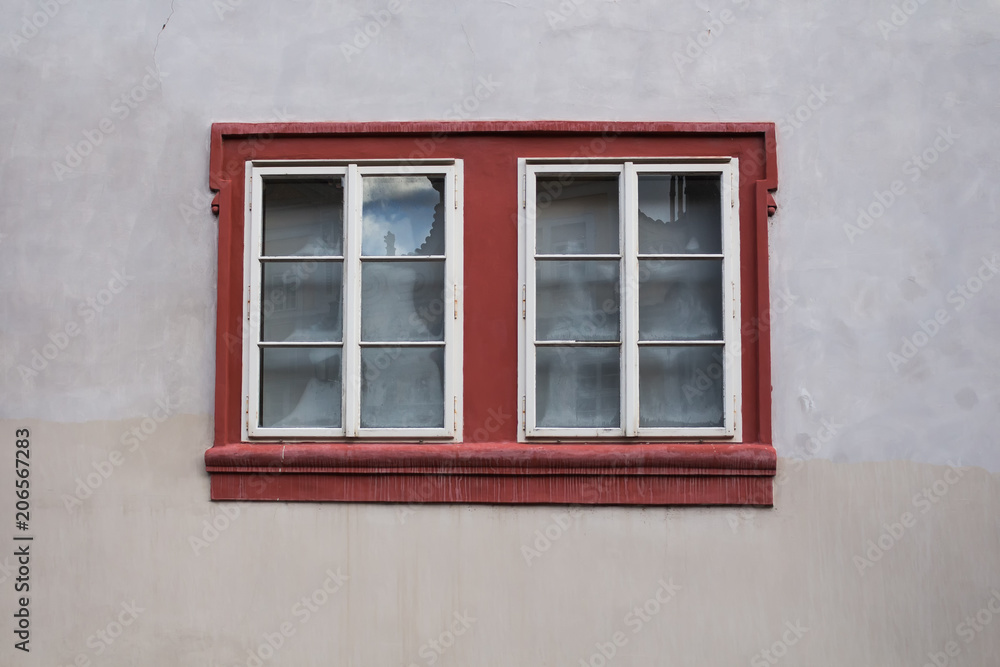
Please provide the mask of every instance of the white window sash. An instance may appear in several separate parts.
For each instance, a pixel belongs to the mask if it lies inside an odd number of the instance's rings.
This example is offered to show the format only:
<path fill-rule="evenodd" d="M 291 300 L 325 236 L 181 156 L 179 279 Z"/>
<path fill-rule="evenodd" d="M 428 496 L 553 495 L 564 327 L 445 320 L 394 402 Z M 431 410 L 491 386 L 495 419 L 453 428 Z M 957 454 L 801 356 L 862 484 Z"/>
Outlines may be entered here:
<path fill-rule="evenodd" d="M 461 285 L 463 280 L 462 245 L 462 160 L 455 160 L 446 165 L 441 162 L 369 165 L 362 161 L 351 163 L 314 163 L 289 165 L 268 161 L 262 165 L 247 161 L 247 207 L 245 213 L 245 257 L 244 282 L 249 288 L 244 302 L 243 339 L 243 386 L 244 416 L 242 430 L 244 439 L 297 440 L 324 439 L 447 440 L 462 438 L 462 352 L 463 310 Z M 403 175 L 408 174 L 445 176 L 444 207 L 445 248 L 444 323 L 443 340 L 432 345 L 444 349 L 443 428 L 361 428 L 360 423 L 361 372 L 361 253 L 362 177 L 366 175 Z M 345 180 L 343 260 L 343 288 L 342 381 L 342 428 L 287 428 L 261 427 L 259 411 L 261 385 L 260 338 L 263 223 L 262 183 L 265 176 L 343 176 Z M 428 343 L 400 342 L 385 347 L 421 347 Z M 319 257 L 304 256 L 301 261 L 310 261 Z"/>
<path fill-rule="evenodd" d="M 519 162 L 519 272 L 522 289 L 523 326 L 519 328 L 519 392 L 522 402 L 519 436 L 521 440 L 534 439 L 638 438 L 647 439 L 741 439 L 742 386 L 740 337 L 739 240 L 738 164 L 736 158 L 716 158 L 673 161 L 668 158 L 623 160 L 617 162 L 583 163 L 558 160 L 532 160 L 521 158 Z M 621 260 L 620 327 L 620 356 L 621 428 L 550 428 L 537 426 L 535 281 L 536 265 L 536 186 L 539 175 L 550 176 L 564 174 L 619 174 L 619 225 Z M 651 173 L 689 174 L 719 174 L 722 202 L 723 324 L 723 427 L 639 427 L 639 409 L 638 270 L 640 257 L 638 250 L 638 175 Z M 683 254 L 686 259 L 699 258 L 698 254 Z M 677 344 L 697 344 L 701 341 L 684 341 Z M 708 253 L 705 257 L 720 257 Z"/>

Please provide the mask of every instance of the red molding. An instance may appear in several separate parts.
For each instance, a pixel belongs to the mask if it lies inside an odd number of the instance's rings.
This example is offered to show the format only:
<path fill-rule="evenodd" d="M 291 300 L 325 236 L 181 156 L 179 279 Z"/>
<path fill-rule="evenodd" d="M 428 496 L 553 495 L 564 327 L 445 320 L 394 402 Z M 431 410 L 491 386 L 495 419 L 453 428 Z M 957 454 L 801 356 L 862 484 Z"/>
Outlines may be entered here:
<path fill-rule="evenodd" d="M 466 135 L 482 134 L 531 135 L 599 134 L 604 133 L 648 135 L 689 135 L 710 136 L 763 135 L 766 154 L 764 184 L 767 190 L 775 190 L 778 184 L 777 171 L 775 125 L 769 122 L 610 122 L 549 120 L 545 121 L 482 121 L 336 122 L 233 123 L 213 123 L 211 134 L 210 173 L 210 189 L 217 191 L 227 175 L 223 167 L 223 144 L 226 140 L 255 137 L 309 138 L 343 136 Z"/>
<path fill-rule="evenodd" d="M 211 129 L 210 187 L 218 192 L 212 207 L 219 215 L 219 250 L 215 446 L 206 452 L 206 469 L 211 475 L 213 500 L 268 500 L 402 502 L 771 505 L 776 456 L 771 445 L 769 316 L 767 221 L 770 193 L 778 186 L 773 123 L 682 123 L 539 121 L 428 122 L 214 124 Z M 516 420 L 496 421 L 493 416 L 516 414 L 517 317 L 516 232 L 507 222 L 516 209 L 516 157 L 566 156 L 583 142 L 607 144 L 601 157 L 733 155 L 740 158 L 743 343 L 743 405 L 744 443 L 645 443 L 527 444 L 516 442 Z M 465 437 L 491 441 L 448 444 L 306 443 L 248 443 L 240 441 L 242 359 L 243 237 L 244 164 L 247 159 L 322 159 L 411 158 L 417 145 L 422 157 L 464 159 L 466 176 L 466 256 Z"/>
<path fill-rule="evenodd" d="M 271 475 L 242 472 L 212 475 L 211 500 L 319 501 L 418 503 L 563 504 L 620 505 L 736 505 L 773 506 L 772 481 L 771 476 L 749 477 L 717 475 L 661 476 L 636 477 L 583 474 L 553 476 L 537 475 L 472 474 L 468 475 L 438 474 L 323 474 Z"/>
<path fill-rule="evenodd" d="M 533 474 L 588 470 L 611 474 L 708 474 L 722 470 L 729 474 L 744 475 L 767 474 L 773 470 L 776 462 L 773 447 L 757 444 L 625 444 L 618 446 L 603 444 L 567 444 L 553 445 L 514 443 L 436 444 L 303 443 L 266 444 L 235 443 L 213 448 L 206 453 L 206 464 L 210 472 L 232 472 L 238 469 L 270 470 L 287 472 L 354 471 L 391 471 L 421 473 L 446 472 L 457 474 L 494 472 L 498 474 Z"/>

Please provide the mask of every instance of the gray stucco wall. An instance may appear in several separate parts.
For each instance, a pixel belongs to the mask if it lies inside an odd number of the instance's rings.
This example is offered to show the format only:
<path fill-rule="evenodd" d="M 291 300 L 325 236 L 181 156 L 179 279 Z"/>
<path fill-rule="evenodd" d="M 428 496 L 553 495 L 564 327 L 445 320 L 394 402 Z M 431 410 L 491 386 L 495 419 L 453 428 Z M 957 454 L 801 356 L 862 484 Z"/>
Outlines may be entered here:
<path fill-rule="evenodd" d="M 784 664 L 922 665 L 939 652 L 953 665 L 993 665 L 1000 650 L 999 624 L 967 625 L 1000 588 L 996 419 L 1000 401 L 998 181 L 1000 5 L 982 0 L 883 2 L 505 2 L 66 2 L 9 2 L 0 12 L 0 369 L 0 441 L 9 453 L 0 469 L 0 488 L 13 489 L 14 429 L 32 429 L 33 531 L 31 654 L 13 649 L 13 559 L 0 561 L 0 608 L 7 619 L 0 656 L 2 664 L 239 665 L 286 624 L 291 630 L 267 664 L 440 665 L 578 665 L 624 632 L 610 665 L 774 664 L 759 652 L 777 646 Z M 781 458 L 774 510 L 588 509 L 564 516 L 555 508 L 354 506 L 210 503 L 201 454 L 212 440 L 216 234 L 207 183 L 209 129 L 212 121 L 441 119 L 747 120 L 779 122 L 779 211 L 771 221 L 771 292 L 790 295 L 791 306 L 772 317 L 774 441 Z M 654 597 L 662 579 L 681 587 L 638 630 L 628 611 Z M 65 500 L 116 451 L 123 461 L 78 504 Z M 135 447 L 121 439 L 161 404 L 170 416 Z M 454 612 L 477 619 L 441 653 L 427 647 L 452 624 Z M 96 638 L 133 602 L 143 609 L 110 645 Z M 345 574 L 342 585 L 306 616 L 297 602 Z M 3 514 L 13 526 L 13 494 L 4 490 Z M 470 96 L 483 79 L 493 88 L 482 100 Z"/>

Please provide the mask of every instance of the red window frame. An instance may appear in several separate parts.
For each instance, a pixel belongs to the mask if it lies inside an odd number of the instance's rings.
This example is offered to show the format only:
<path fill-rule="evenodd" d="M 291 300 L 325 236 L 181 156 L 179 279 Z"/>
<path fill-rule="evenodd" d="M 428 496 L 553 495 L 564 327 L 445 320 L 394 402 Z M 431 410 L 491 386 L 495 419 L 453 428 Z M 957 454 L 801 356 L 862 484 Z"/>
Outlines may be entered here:
<path fill-rule="evenodd" d="M 215 440 L 205 456 L 213 500 L 500 503 L 566 503 L 640 505 L 772 505 L 776 455 L 771 443 L 771 408 L 767 218 L 773 211 L 777 178 L 774 123 L 480 122 L 212 124 L 209 186 L 217 193 L 212 206 L 219 219 Z M 518 330 L 521 325 L 518 268 L 518 158 L 736 157 L 739 161 L 742 382 L 742 442 L 638 442 L 518 443 Z M 458 159 L 464 160 L 464 442 L 442 444 L 355 442 L 275 443 L 245 442 L 241 436 L 244 269 L 244 209 L 246 160 L 373 160 Z"/>

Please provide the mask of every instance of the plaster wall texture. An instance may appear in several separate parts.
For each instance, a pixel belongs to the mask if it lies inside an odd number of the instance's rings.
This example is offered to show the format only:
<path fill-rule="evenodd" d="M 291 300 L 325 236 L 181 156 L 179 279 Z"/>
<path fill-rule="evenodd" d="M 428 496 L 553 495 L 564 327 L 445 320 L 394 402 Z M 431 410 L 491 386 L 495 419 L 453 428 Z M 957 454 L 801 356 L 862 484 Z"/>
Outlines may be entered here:
<path fill-rule="evenodd" d="M 33 526 L 32 653 L 15 652 L 10 633 L 0 646 L 0 664 L 129 665 L 242 665 L 285 624 L 293 631 L 264 663 L 282 665 L 512 665 L 601 664 L 593 655 L 623 632 L 610 665 L 778 664 L 802 664 L 922 665 L 941 652 L 952 665 L 993 665 L 1000 650 L 1000 624 L 987 606 L 1000 584 L 996 434 L 1000 248 L 995 71 L 1000 60 L 1000 9 L 995 2 L 644 2 L 234 2 L 51 2 L 8 2 L 0 11 L 0 427 L 12 452 L 15 428 L 32 430 Z M 789 294 L 791 306 L 772 316 L 774 443 L 780 457 L 774 510 L 419 506 L 211 504 L 201 455 L 212 440 L 216 235 L 207 182 L 209 129 L 212 121 L 448 119 L 777 121 L 780 206 L 770 228 L 772 294 Z M 121 439 L 160 403 L 170 406 L 168 418 L 134 449 Z M 114 450 L 124 461 L 79 504 L 67 501 Z M 680 587 L 637 631 L 629 610 L 666 591 L 659 579 Z M 34 355 L 72 326 L 76 332 L 43 368 L 27 375 Z M 133 603 L 143 609 L 110 645 L 96 638 Z M 0 558 L 0 606 L 13 612 L 15 595 L 8 562 Z M 348 576 L 305 620 L 298 600 Z M 471 626 L 441 653 L 428 646 L 454 624 Z M 13 487 L 13 453 L 0 469 L 1 488 Z M 13 497 L 2 510 L 13 523 Z"/>

